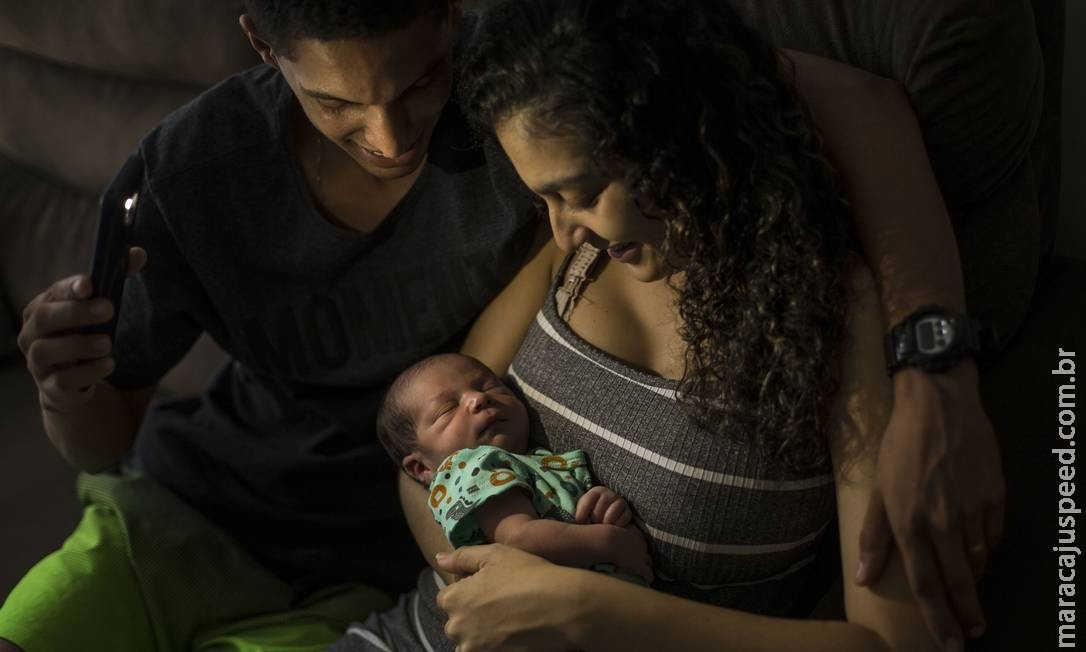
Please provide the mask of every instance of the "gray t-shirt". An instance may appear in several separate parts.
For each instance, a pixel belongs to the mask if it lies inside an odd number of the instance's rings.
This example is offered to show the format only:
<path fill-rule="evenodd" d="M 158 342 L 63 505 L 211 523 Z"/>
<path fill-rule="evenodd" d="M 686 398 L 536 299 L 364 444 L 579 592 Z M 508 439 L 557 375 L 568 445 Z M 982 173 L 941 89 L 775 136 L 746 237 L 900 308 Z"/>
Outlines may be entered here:
<path fill-rule="evenodd" d="M 292 151 L 288 122 L 292 93 L 276 70 L 262 66 L 230 78 L 170 116 L 139 145 L 145 176 L 138 211 L 135 240 L 149 251 L 148 268 L 127 284 L 115 349 L 117 368 L 110 381 L 122 388 L 146 387 L 159 380 L 205 330 L 232 358 L 200 396 L 158 402 L 147 415 L 136 443 L 135 462 L 237 539 L 261 562 L 301 590 L 357 579 L 390 589 L 408 588 L 422 563 L 403 521 L 395 488 L 394 469 L 374 435 L 375 408 L 381 391 L 398 372 L 415 360 L 455 345 L 469 323 L 510 278 L 524 258 L 536 221 L 531 199 L 499 148 L 475 143 L 453 101 L 446 108 L 434 133 L 427 163 L 410 191 L 375 232 L 364 235 L 335 226 L 319 214 Z"/>

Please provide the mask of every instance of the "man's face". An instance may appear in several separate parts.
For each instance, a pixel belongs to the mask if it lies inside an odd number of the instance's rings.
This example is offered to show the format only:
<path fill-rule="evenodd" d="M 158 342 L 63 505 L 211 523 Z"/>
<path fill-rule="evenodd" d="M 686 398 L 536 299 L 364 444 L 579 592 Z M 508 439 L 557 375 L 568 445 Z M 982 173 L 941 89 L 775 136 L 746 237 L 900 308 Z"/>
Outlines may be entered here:
<path fill-rule="evenodd" d="M 440 20 L 429 14 L 423 14 L 407 27 L 380 37 L 326 41 L 303 39 L 293 43 L 292 58 L 277 57 L 279 68 L 311 123 L 375 178 L 390 180 L 410 175 L 424 161 L 432 132 L 449 96 L 452 75 L 450 58 L 459 12 L 451 11 L 446 19 Z"/>
<path fill-rule="evenodd" d="M 459 450 L 486 444 L 516 453 L 524 453 L 528 443 L 528 420 L 526 407 L 509 388 L 485 366 L 468 358 L 450 355 L 432 363 L 419 373 L 405 393 L 403 403 L 415 426 L 419 449 L 409 457 L 418 459 L 426 470 L 431 473 L 446 457 Z M 426 472 L 421 479 L 428 484 L 432 476 Z"/>

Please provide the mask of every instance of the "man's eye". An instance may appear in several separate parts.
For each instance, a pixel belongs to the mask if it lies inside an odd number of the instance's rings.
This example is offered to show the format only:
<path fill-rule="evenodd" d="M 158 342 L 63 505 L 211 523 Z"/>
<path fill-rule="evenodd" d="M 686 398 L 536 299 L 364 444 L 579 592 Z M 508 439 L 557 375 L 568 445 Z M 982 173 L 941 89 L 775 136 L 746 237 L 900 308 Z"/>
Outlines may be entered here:
<path fill-rule="evenodd" d="M 341 111 L 346 107 L 348 103 L 343 101 L 325 100 L 318 100 L 318 104 L 326 111 L 330 113 L 337 113 Z"/>

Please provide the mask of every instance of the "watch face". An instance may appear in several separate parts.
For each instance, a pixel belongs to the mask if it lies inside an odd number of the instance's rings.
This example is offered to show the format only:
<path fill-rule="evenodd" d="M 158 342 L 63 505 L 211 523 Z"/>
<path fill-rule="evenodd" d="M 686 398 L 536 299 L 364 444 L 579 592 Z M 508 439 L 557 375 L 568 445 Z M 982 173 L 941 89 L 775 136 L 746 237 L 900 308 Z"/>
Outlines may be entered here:
<path fill-rule="evenodd" d="M 917 322 L 915 328 L 917 347 L 919 352 L 928 355 L 936 355 L 947 351 L 953 342 L 955 334 L 952 322 L 944 317 L 930 316 L 921 319 Z"/>

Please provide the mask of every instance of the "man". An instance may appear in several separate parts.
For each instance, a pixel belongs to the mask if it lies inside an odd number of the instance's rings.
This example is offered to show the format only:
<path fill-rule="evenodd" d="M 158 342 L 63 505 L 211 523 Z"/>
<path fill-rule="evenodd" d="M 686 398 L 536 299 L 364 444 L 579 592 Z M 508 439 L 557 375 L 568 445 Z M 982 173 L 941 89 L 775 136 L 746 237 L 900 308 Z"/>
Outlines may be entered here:
<path fill-rule="evenodd" d="M 453 52 L 462 16 L 456 1 L 423 0 L 368 3 L 253 0 L 239 22 L 266 65 L 234 76 L 171 115 L 143 141 L 134 157 L 142 172 L 131 272 L 147 266 L 127 283 L 116 339 L 74 334 L 80 327 L 108 319 L 108 300 L 90 300 L 86 277 L 60 280 L 29 305 L 20 341 L 38 385 L 47 434 L 71 465 L 93 474 L 124 462 L 125 474 L 83 475 L 79 488 L 88 508 L 73 538 L 25 577 L 0 612 L 0 636 L 25 649 L 147 649 L 194 646 L 294 644 L 323 649 L 351 620 L 386 602 L 383 593 L 407 588 L 422 562 L 402 520 L 393 470 L 372 431 L 379 392 L 399 371 L 421 357 L 454 346 L 461 332 L 520 266 L 538 224 L 530 200 L 498 149 L 476 147 L 450 96 Z M 205 330 L 234 358 L 197 398 L 162 401 L 145 413 L 156 383 Z M 353 582 L 361 584 L 331 594 L 323 588 Z M 237 623 L 264 613 L 268 619 Z"/>

